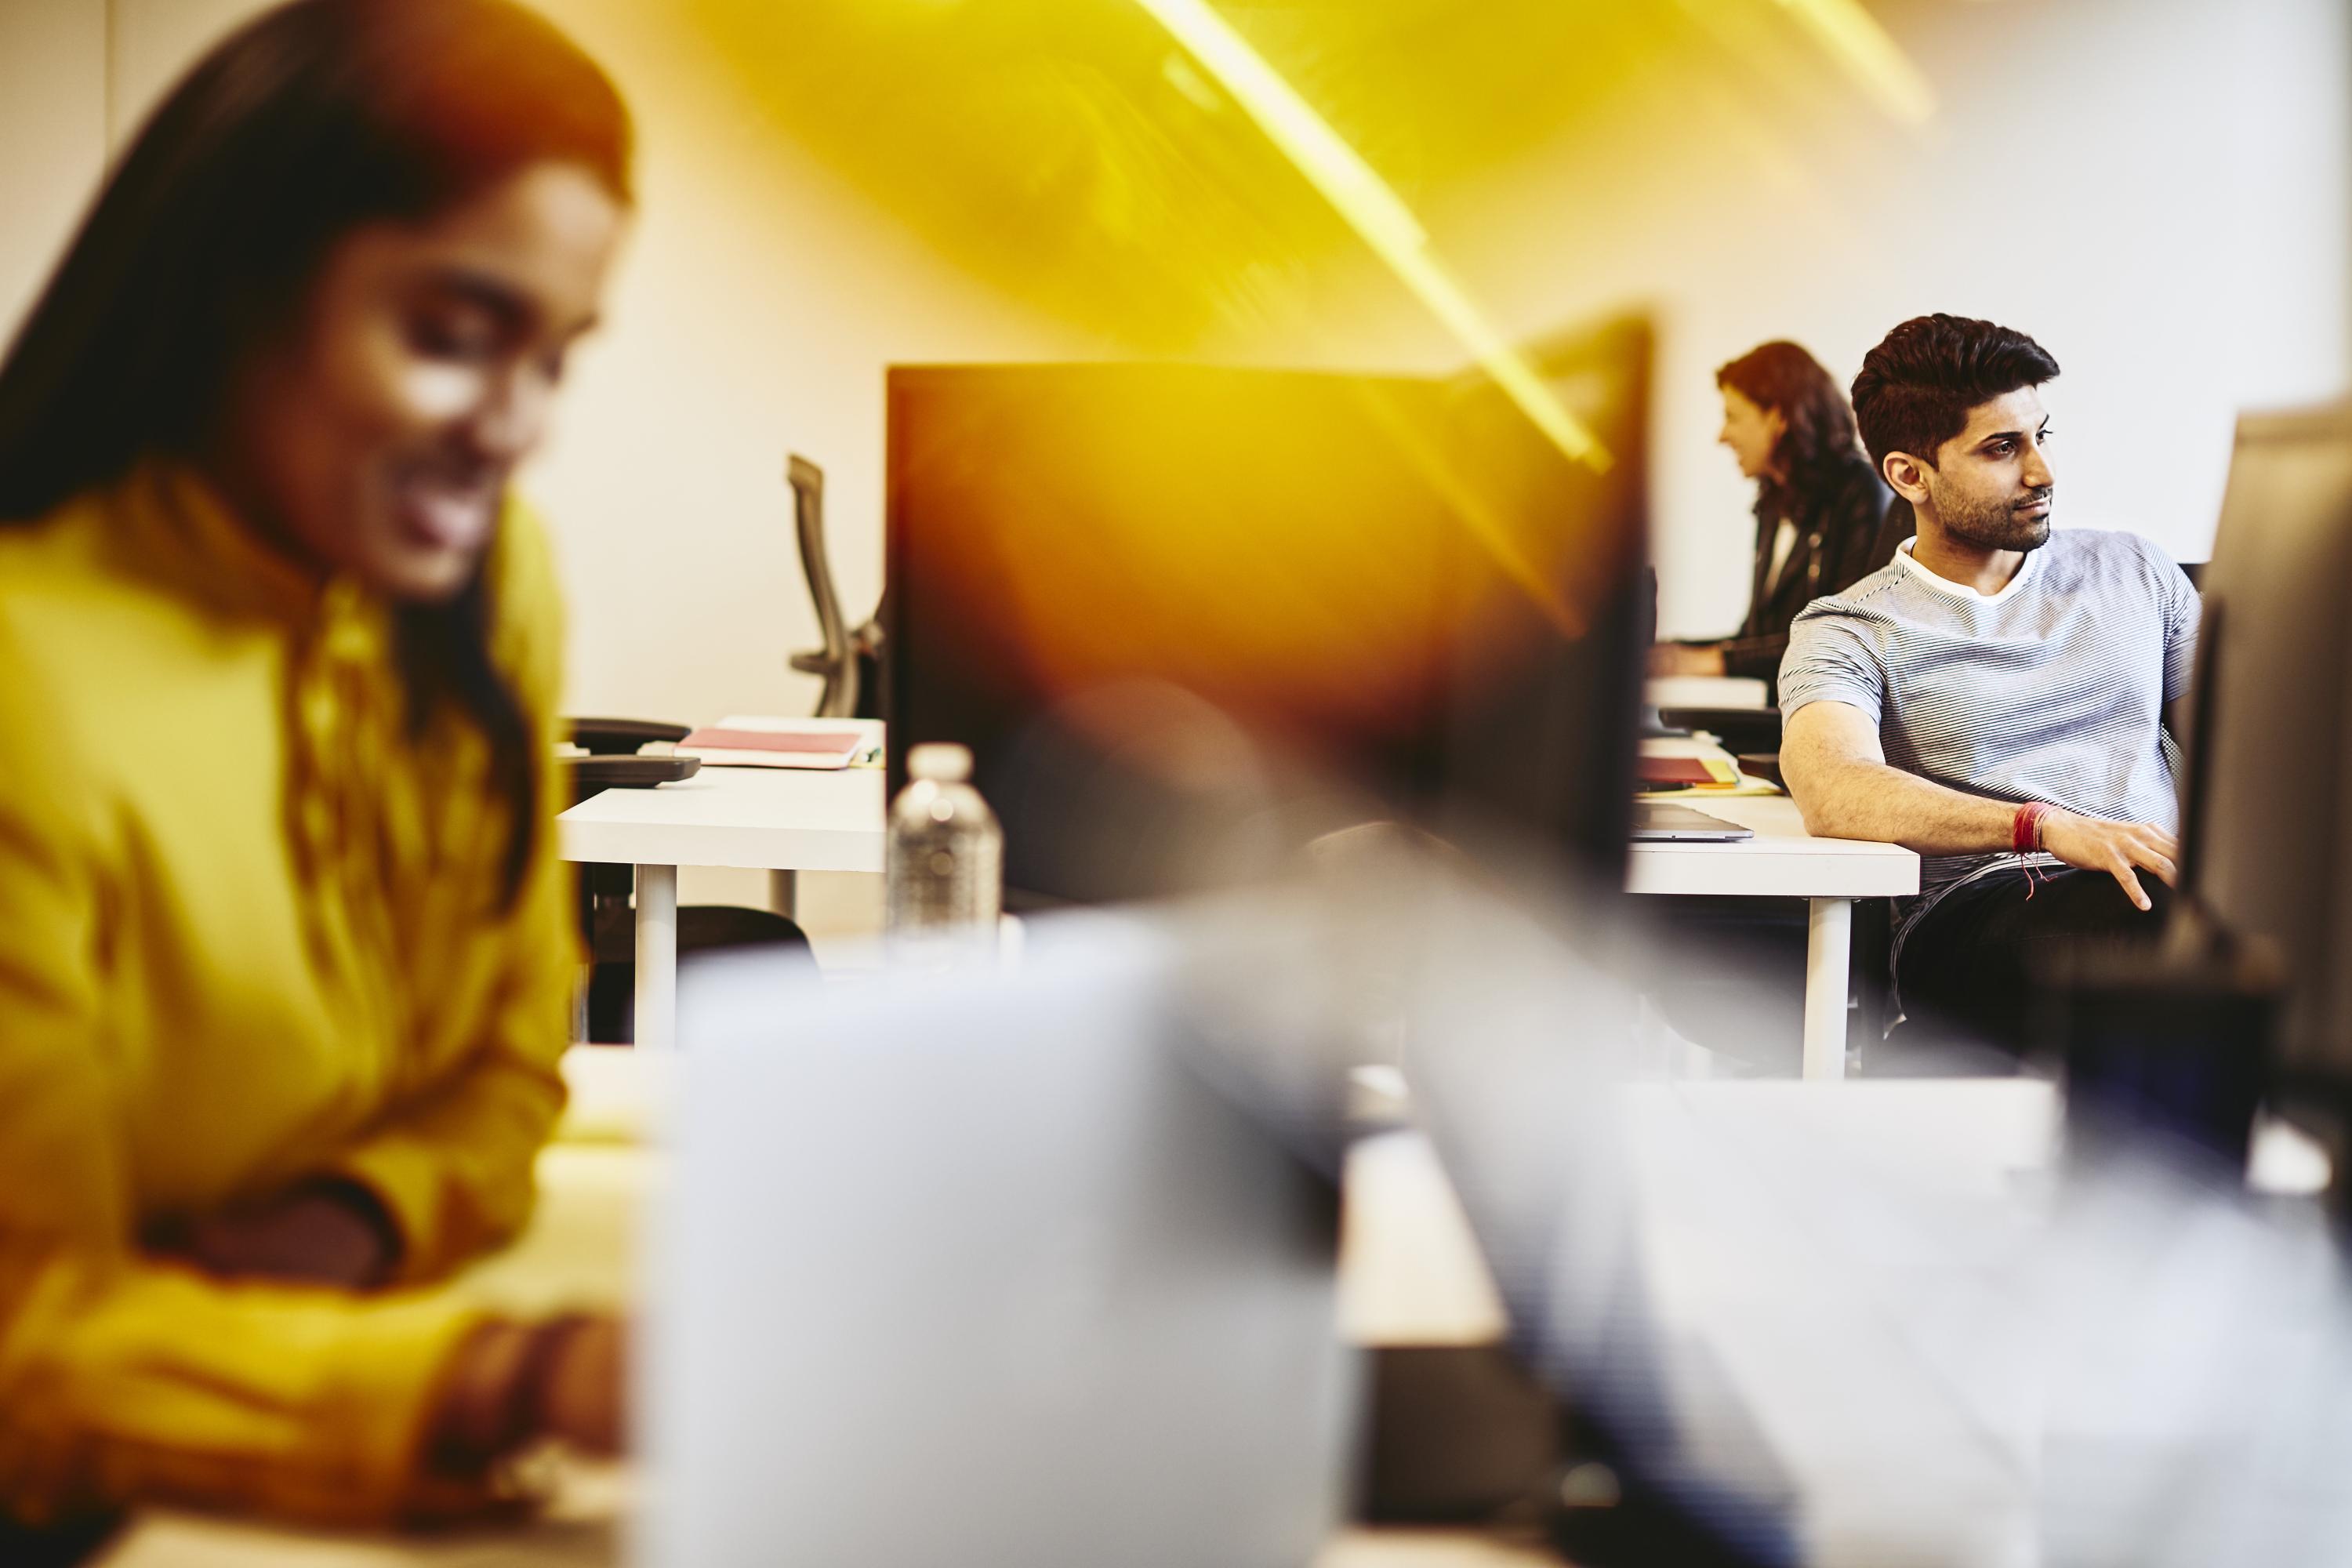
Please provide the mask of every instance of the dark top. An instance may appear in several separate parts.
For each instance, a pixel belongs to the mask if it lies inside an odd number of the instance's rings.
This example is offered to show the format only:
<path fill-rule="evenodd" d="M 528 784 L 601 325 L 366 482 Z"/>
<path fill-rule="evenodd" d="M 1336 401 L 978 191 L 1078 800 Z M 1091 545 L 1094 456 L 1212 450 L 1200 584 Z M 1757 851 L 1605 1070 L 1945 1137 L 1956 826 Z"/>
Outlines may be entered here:
<path fill-rule="evenodd" d="M 1911 508 L 1891 496 L 1867 458 L 1858 452 L 1789 511 L 1797 531 L 1789 556 L 1777 576 L 1770 570 L 1785 498 L 1769 490 L 1754 509 L 1758 525 L 1749 612 L 1736 636 L 1722 644 L 1726 674 L 1776 682 L 1791 621 L 1813 599 L 1839 592 L 1891 562 L 1900 542 L 1914 531 Z"/>

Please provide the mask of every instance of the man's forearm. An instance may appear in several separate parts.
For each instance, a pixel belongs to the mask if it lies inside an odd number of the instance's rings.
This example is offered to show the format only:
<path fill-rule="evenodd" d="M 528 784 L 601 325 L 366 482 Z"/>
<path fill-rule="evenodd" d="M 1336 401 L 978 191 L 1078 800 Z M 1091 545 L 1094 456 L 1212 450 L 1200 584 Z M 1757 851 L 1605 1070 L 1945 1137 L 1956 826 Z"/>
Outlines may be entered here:
<path fill-rule="evenodd" d="M 1819 836 L 1896 843 L 1927 856 L 1998 852 L 2011 849 L 2016 805 L 1954 790 L 1882 763 L 1843 762 L 1818 771 L 1818 776 L 1790 782 L 1809 832 Z"/>

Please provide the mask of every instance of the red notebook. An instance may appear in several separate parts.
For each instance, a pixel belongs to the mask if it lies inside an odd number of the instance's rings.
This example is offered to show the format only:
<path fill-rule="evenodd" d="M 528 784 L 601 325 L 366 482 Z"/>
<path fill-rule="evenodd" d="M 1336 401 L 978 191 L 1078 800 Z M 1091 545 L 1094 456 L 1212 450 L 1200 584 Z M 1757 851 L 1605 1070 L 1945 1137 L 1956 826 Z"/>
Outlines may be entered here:
<path fill-rule="evenodd" d="M 698 755 L 707 765 L 741 765 L 830 769 L 845 768 L 863 745 L 866 738 L 855 732 L 827 731 L 778 731 L 718 728 L 696 729 L 677 744 L 678 753 Z"/>
<path fill-rule="evenodd" d="M 1637 759 L 1637 778 L 1640 784 L 1653 787 L 1711 784 L 1718 782 L 1716 774 L 1698 758 L 1642 756 Z"/>

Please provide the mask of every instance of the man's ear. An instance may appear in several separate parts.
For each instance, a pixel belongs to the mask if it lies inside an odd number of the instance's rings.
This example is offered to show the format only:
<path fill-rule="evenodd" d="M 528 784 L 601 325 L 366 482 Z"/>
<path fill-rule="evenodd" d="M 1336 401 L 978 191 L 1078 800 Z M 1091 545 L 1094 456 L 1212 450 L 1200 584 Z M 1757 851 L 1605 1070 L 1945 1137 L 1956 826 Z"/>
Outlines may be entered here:
<path fill-rule="evenodd" d="M 1881 466 L 1884 479 L 1895 491 L 1916 507 L 1927 500 L 1928 494 L 1922 470 L 1928 466 L 1911 455 L 1901 451 L 1887 453 Z"/>

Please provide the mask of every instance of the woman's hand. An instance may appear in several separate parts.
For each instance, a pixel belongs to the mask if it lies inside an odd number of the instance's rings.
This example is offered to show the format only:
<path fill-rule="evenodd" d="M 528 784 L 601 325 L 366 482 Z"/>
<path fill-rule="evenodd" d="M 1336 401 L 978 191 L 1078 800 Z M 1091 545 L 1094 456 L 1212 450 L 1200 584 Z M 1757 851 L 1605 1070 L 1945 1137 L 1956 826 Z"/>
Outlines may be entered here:
<path fill-rule="evenodd" d="M 625 1328 L 615 1317 L 598 1315 L 585 1319 L 571 1329 L 548 1367 L 539 1388 L 537 1423 L 542 1434 L 593 1454 L 619 1453 L 625 1435 Z"/>
<path fill-rule="evenodd" d="M 445 1380 L 431 1424 L 430 1460 L 444 1474 L 471 1474 L 541 1439 L 554 1439 L 592 1454 L 618 1453 L 625 1435 L 625 1329 L 618 1318 L 588 1313 L 533 1323 L 496 1321 L 482 1324 L 460 1344 Z"/>
<path fill-rule="evenodd" d="M 209 1273 L 226 1279 L 267 1279 L 359 1289 L 379 1287 L 392 1277 L 399 1258 L 399 1233 L 380 1203 L 365 1188 L 348 1181 L 324 1179 L 303 1184 L 278 1195 L 190 1219 L 169 1222 L 150 1233 L 151 1249 L 184 1258 Z"/>

